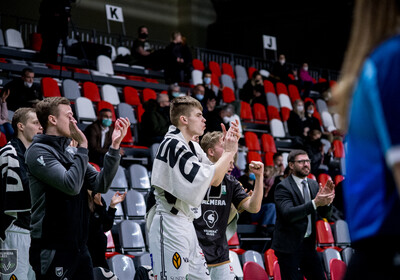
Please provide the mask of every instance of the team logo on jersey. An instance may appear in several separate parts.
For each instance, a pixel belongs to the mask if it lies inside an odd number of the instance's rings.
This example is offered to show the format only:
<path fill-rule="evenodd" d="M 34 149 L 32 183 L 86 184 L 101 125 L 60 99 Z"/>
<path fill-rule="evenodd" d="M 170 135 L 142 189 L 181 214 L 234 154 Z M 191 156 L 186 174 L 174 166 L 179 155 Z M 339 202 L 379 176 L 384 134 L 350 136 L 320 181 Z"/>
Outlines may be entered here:
<path fill-rule="evenodd" d="M 181 257 L 178 252 L 175 252 L 172 259 L 173 265 L 176 269 L 179 269 L 181 265 L 182 261 Z"/>
<path fill-rule="evenodd" d="M 61 277 L 63 274 L 63 267 L 55 267 L 55 273 L 57 277 Z"/>
<path fill-rule="evenodd" d="M 18 253 L 16 249 L 12 250 L 0 250 L 0 275 L 3 274 L 10 274 L 14 272 L 16 270 L 17 266 L 17 255 Z"/>
<path fill-rule="evenodd" d="M 221 192 L 224 196 L 226 193 L 226 185 L 221 185 Z"/>
<path fill-rule="evenodd" d="M 18 280 L 18 279 L 14 273 L 9 279 L 10 280 Z"/>
<path fill-rule="evenodd" d="M 44 161 L 43 156 L 41 156 L 37 158 L 37 161 L 43 166 L 45 166 L 46 165 Z"/>
<path fill-rule="evenodd" d="M 212 210 L 208 210 L 204 212 L 203 217 L 204 220 L 209 228 L 213 228 L 218 220 L 218 213 L 216 211 Z"/>

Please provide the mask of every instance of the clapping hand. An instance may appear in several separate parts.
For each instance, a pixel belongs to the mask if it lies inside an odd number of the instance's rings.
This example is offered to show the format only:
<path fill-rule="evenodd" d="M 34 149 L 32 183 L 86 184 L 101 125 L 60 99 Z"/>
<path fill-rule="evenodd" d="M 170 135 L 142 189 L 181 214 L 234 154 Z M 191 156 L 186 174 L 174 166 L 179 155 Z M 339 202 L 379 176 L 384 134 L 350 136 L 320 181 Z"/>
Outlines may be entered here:
<path fill-rule="evenodd" d="M 115 206 L 123 201 L 124 201 L 124 200 L 126 196 L 127 192 L 125 192 L 122 194 L 118 193 L 120 192 L 118 190 L 114 195 L 111 200 L 110 205 L 111 208 L 115 208 Z"/>
<path fill-rule="evenodd" d="M 124 138 L 127 132 L 129 125 L 130 127 L 130 122 L 128 118 L 120 118 L 116 120 L 114 130 L 112 136 L 112 143 L 111 147 L 115 149 L 119 149 L 123 138 Z"/>

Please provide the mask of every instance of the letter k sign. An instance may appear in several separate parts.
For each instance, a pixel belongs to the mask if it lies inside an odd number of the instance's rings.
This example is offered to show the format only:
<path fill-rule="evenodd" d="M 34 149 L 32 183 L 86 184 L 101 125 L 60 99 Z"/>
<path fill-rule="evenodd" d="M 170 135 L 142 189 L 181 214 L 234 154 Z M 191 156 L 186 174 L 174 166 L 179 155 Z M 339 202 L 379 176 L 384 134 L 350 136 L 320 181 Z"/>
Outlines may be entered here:
<path fill-rule="evenodd" d="M 106 9 L 107 18 L 108 20 L 120 22 L 124 22 L 122 10 L 122 8 L 120 7 L 109 5 L 105 5 Z"/>

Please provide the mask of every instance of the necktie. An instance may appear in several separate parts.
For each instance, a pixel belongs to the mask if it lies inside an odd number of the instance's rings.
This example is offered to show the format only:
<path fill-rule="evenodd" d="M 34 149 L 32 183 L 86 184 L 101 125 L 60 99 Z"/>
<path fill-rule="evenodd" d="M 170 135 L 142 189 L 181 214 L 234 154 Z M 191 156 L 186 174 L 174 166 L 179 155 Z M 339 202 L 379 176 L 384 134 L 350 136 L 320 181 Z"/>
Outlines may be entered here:
<path fill-rule="evenodd" d="M 310 202 L 311 201 L 310 194 L 307 183 L 307 181 L 305 180 L 302 181 L 303 190 L 303 194 L 305 202 L 306 203 Z M 311 235 L 312 229 L 311 218 L 311 214 L 310 214 L 307 216 L 308 220 L 307 230 L 305 236 L 307 237 Z"/>

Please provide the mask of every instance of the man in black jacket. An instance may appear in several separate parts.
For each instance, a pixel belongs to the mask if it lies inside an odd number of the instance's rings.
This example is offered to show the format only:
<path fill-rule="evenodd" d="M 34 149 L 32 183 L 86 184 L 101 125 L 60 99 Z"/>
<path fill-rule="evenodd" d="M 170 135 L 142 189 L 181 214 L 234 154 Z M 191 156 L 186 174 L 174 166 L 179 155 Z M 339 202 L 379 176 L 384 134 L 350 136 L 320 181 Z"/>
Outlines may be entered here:
<path fill-rule="evenodd" d="M 278 184 L 275 190 L 275 201 L 277 213 L 277 218 L 275 226 L 274 238 L 272 242 L 272 247 L 275 251 L 280 267 L 282 278 L 283 280 L 291 279 L 295 280 L 303 279 L 303 275 L 309 280 L 313 279 L 326 280 L 322 265 L 316 251 L 316 230 L 315 225 L 317 218 L 317 213 L 323 217 L 329 217 L 331 213 L 331 204 L 334 198 L 334 185 L 332 181 L 328 181 L 324 187 L 311 179 L 307 178 L 310 172 L 310 161 L 306 152 L 301 150 L 292 150 L 288 157 L 288 164 L 293 173 Z"/>
<path fill-rule="evenodd" d="M 104 167 L 101 172 L 97 172 L 88 162 L 88 142 L 82 131 L 78 128 L 68 99 L 61 97 L 54 97 L 45 99 L 37 104 L 37 115 L 45 134 L 36 136 L 32 144 L 27 151 L 25 157 L 28 168 L 29 184 L 31 193 L 32 209 L 31 225 L 32 229 L 31 236 L 30 261 L 38 279 L 93 279 L 93 271 L 92 262 L 87 247 L 89 211 L 87 190 L 103 193 L 107 191 L 117 171 L 120 159 L 119 150 L 120 144 L 127 131 L 129 120 L 120 118 L 116 122 L 110 148 L 104 159 Z M 73 154 L 66 150 L 70 143 L 72 137 L 78 144 L 77 152 Z"/>

